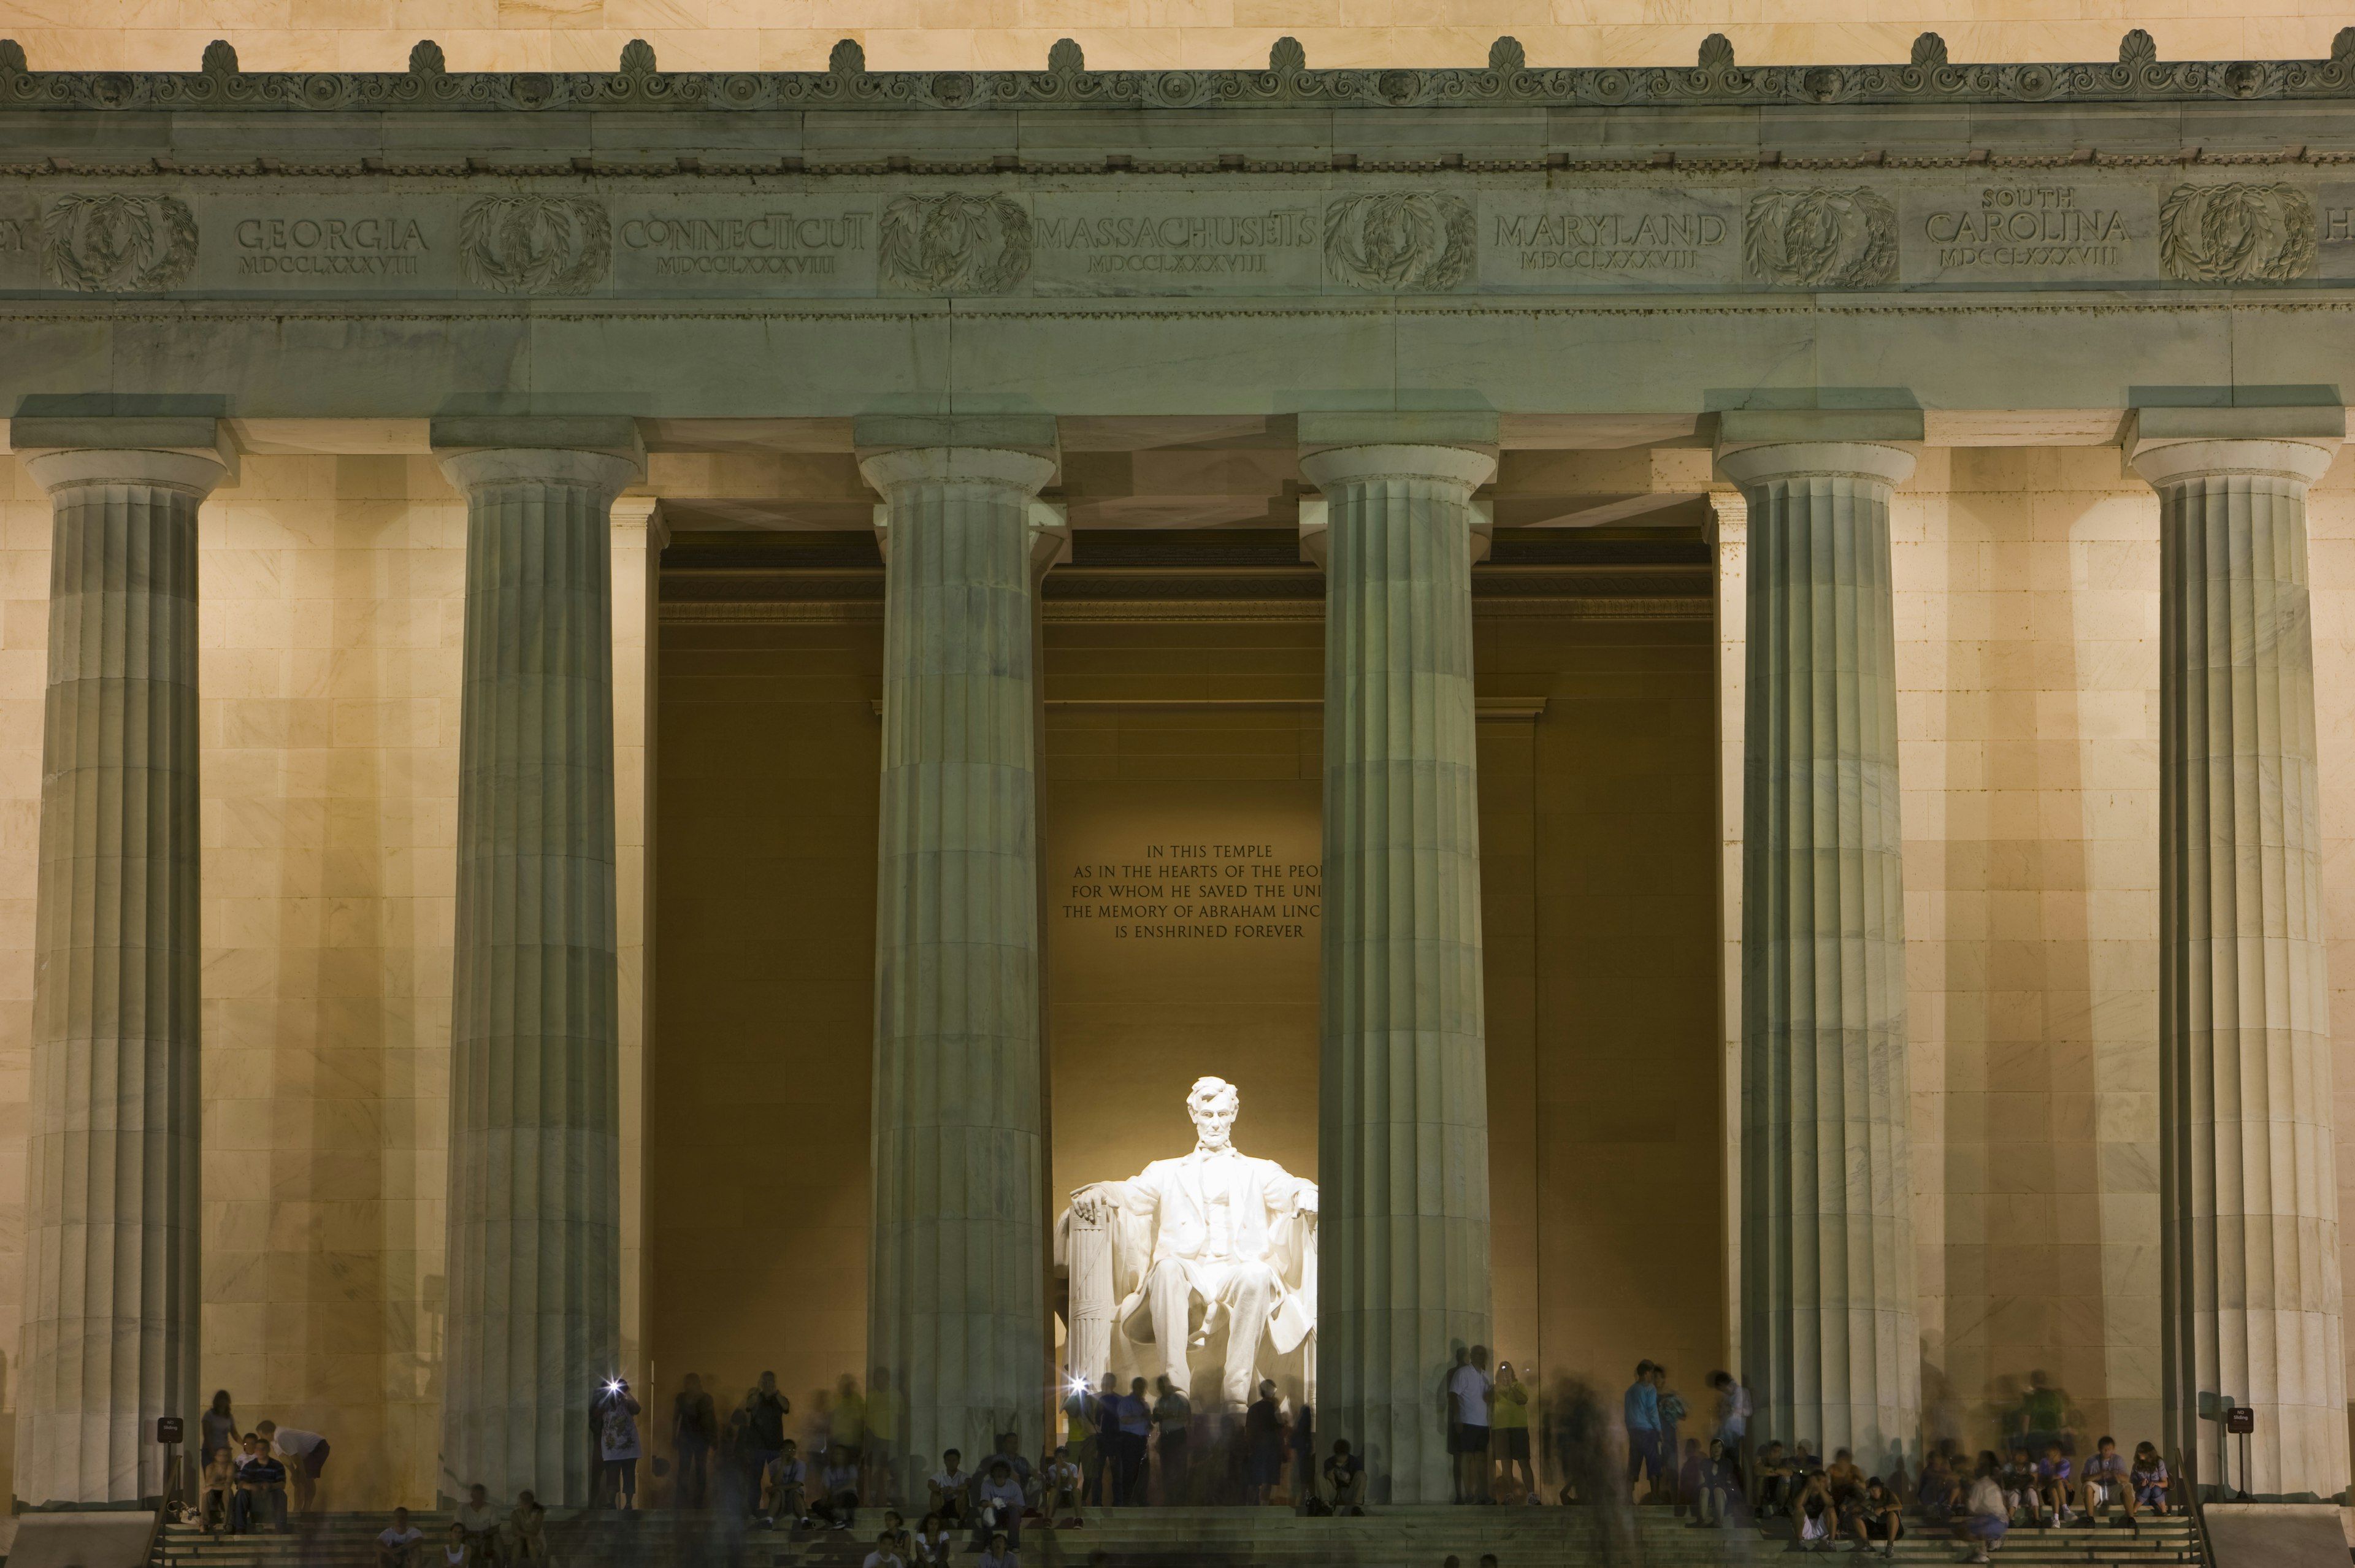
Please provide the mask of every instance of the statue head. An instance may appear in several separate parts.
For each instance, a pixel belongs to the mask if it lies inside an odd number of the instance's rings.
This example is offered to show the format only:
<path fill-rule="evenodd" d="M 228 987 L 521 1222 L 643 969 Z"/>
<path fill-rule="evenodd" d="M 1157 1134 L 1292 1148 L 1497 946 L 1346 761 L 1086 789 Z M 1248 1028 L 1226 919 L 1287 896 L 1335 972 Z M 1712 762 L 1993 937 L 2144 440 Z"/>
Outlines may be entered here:
<path fill-rule="evenodd" d="M 1198 1131 L 1199 1147 L 1214 1151 L 1228 1147 L 1233 1124 L 1239 1113 L 1239 1093 L 1234 1085 L 1217 1076 L 1205 1076 L 1197 1080 L 1190 1091 L 1187 1102 L 1188 1113 Z"/>

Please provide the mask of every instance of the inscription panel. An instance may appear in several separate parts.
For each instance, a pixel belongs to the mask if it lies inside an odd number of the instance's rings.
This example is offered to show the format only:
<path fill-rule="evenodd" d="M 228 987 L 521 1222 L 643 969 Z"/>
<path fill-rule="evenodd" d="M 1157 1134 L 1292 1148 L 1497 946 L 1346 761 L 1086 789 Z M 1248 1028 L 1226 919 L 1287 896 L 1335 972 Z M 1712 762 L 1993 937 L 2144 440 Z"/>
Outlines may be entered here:
<path fill-rule="evenodd" d="M 2342 281 L 2355 278 L 2355 182 L 2330 182 L 2320 185 L 2315 194 L 2316 222 L 2318 259 L 2318 274 L 2325 280 Z"/>
<path fill-rule="evenodd" d="M 1917 284 L 2028 286 L 2131 282 L 2158 276 L 2158 193 L 2149 187 L 1992 178 L 1967 187 L 1908 191 L 1901 200 L 1900 267 L 1905 282 Z"/>
<path fill-rule="evenodd" d="M 1480 283 L 1489 291 L 1724 286 L 1741 275 L 1739 193 L 1662 188 L 1488 194 L 1479 203 Z"/>
<path fill-rule="evenodd" d="M 754 294 L 859 295 L 875 293 L 878 281 L 878 203 L 873 199 L 793 192 L 733 196 L 634 198 L 614 203 L 613 281 L 618 292 L 660 294 Z"/>
<path fill-rule="evenodd" d="M 1258 193 L 1231 197 L 1175 192 L 1166 195 L 1042 194 L 1035 199 L 1032 229 L 1034 292 L 1042 295 L 1194 294 L 1314 292 L 1318 288 L 1322 236 L 1318 197 L 1308 193 Z"/>
<path fill-rule="evenodd" d="M 1272 831 L 1235 842 L 1162 835 L 1117 848 L 1100 858 L 1071 864 L 1056 914 L 1067 926 L 1080 924 L 1119 944 L 1296 942 L 1316 938 L 1321 915 L 1321 865 L 1301 859 Z"/>
<path fill-rule="evenodd" d="M 448 293 L 461 286 L 455 202 L 380 196 L 277 201 L 237 197 L 216 197 L 195 204 L 200 238 L 189 286 L 198 290 L 251 295 Z"/>

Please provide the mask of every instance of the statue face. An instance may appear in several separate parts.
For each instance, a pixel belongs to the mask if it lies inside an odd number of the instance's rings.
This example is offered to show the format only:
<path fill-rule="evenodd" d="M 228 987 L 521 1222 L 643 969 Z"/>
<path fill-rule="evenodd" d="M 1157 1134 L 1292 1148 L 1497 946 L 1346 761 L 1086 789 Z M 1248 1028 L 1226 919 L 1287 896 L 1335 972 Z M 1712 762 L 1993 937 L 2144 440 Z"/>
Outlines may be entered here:
<path fill-rule="evenodd" d="M 1232 1126 L 1239 1111 L 1238 1096 L 1230 1089 L 1207 1098 L 1189 1103 L 1189 1114 L 1197 1128 L 1200 1147 L 1213 1150 L 1226 1147 L 1229 1144 Z"/>

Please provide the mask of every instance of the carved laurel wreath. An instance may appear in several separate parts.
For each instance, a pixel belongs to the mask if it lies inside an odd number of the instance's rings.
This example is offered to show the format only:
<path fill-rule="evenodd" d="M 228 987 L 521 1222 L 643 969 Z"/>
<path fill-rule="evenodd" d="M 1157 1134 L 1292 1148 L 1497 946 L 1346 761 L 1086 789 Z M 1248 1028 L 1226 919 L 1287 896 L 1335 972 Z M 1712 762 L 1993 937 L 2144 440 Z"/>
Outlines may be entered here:
<path fill-rule="evenodd" d="M 2318 231 L 2310 193 L 2285 184 L 2229 183 L 2179 186 L 2168 196 L 2160 211 L 2160 261 L 2167 275 L 2183 281 L 2211 283 L 2284 283 L 2310 273 L 2316 267 Z"/>
<path fill-rule="evenodd" d="M 43 216 L 41 257 L 45 275 L 61 286 L 92 293 L 167 290 L 179 286 L 194 267 L 198 245 L 198 228 L 189 208 L 175 197 L 106 194 L 71 194 L 57 199 Z"/>
<path fill-rule="evenodd" d="M 1327 211 L 1324 251 L 1327 274 L 1335 280 L 1369 291 L 1439 292 L 1457 287 L 1469 277 L 1476 259 L 1477 224 L 1472 206 L 1458 197 L 1438 193 L 1392 192 L 1356 196 L 1332 203 Z"/>
<path fill-rule="evenodd" d="M 879 263 L 885 281 L 893 285 L 931 294 L 994 294 L 1011 289 L 1028 276 L 1032 260 L 1032 235 L 1028 214 L 1019 203 L 1004 195 L 941 194 L 900 196 L 886 206 L 879 221 Z"/>
<path fill-rule="evenodd" d="M 585 197 L 530 195 L 479 198 L 464 208 L 460 228 L 460 260 L 464 277 L 470 285 L 503 293 L 576 294 L 588 291 L 604 277 L 611 257 L 611 223 L 603 204 Z"/>
<path fill-rule="evenodd" d="M 1788 286 L 1844 288 L 1881 285 L 1896 280 L 1898 258 L 1897 222 L 1893 206 L 1880 193 L 1862 187 L 1845 189 L 1808 188 L 1760 191 L 1751 196 L 1745 210 L 1744 258 L 1752 276 Z"/>

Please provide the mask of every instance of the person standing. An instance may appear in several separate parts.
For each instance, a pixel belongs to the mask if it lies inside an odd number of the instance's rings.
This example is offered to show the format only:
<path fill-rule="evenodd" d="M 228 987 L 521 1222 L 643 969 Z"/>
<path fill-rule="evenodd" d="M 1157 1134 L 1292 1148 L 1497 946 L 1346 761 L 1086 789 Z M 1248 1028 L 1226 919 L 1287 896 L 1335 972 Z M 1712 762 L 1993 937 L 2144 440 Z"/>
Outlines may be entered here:
<path fill-rule="evenodd" d="M 1445 1383 L 1450 1419 L 1449 1451 L 1453 1456 L 1455 1500 L 1457 1504 L 1486 1502 L 1488 1498 L 1487 1472 L 1489 1467 L 1490 1424 L 1489 1396 L 1492 1385 L 1487 1371 L 1487 1350 L 1483 1345 L 1457 1351 L 1456 1364 Z"/>
<path fill-rule="evenodd" d="M 209 1465 L 217 1454 L 234 1455 L 239 1446 L 240 1432 L 231 1410 L 230 1395 L 227 1390 L 218 1390 L 213 1396 L 210 1405 L 200 1420 L 201 1464 Z"/>
<path fill-rule="evenodd" d="M 774 1485 L 773 1468 L 784 1446 L 784 1422 L 791 1410 L 791 1401 L 780 1391 L 774 1371 L 762 1371 L 757 1386 L 749 1392 L 744 1408 L 747 1435 L 752 1450 L 748 1466 L 750 1494 L 755 1510 L 773 1521 L 779 1510 L 773 1498 L 767 1509 L 761 1509 L 763 1488 Z M 812 1451 L 823 1454 L 823 1448 L 814 1447 Z"/>
<path fill-rule="evenodd" d="M 1623 1398 L 1623 1418 L 1627 1436 L 1627 1484 L 1631 1500 L 1638 1500 L 1634 1490 L 1639 1478 L 1648 1474 L 1656 1493 L 1664 1460 L 1659 1444 L 1661 1438 L 1657 1387 L 1653 1379 L 1654 1365 L 1647 1358 L 1637 1364 L 1635 1380 Z"/>
<path fill-rule="evenodd" d="M 1121 1464 L 1118 1502 L 1124 1507 L 1144 1506 L 1146 1501 L 1147 1445 L 1152 1415 L 1144 1378 L 1133 1377 L 1129 1392 L 1120 1400 Z"/>
<path fill-rule="evenodd" d="M 1188 1438 L 1192 1413 L 1189 1401 L 1177 1390 L 1166 1375 L 1156 1379 L 1157 1395 L 1153 1407 L 1163 1506 L 1179 1506 L 1188 1500 Z"/>
<path fill-rule="evenodd" d="M 616 1380 L 606 1391 L 600 1413 L 600 1452 L 603 1467 L 604 1488 L 613 1499 L 615 1507 L 623 1511 L 634 1511 L 637 1463 L 643 1453 L 635 1418 L 643 1408 L 632 1394 L 626 1380 Z"/>
<path fill-rule="evenodd" d="M 1539 1499 L 1530 1459 L 1529 1392 L 1509 1362 L 1499 1362 L 1491 1397 L 1491 1456 L 1497 1477 L 1508 1491 L 1512 1484 L 1514 1465 L 1518 1464 L 1525 1503 L 1534 1505 Z"/>
<path fill-rule="evenodd" d="M 1679 1425 L 1689 1411 L 1682 1397 L 1670 1387 L 1668 1371 L 1665 1365 L 1655 1364 L 1652 1380 L 1657 1391 L 1661 1463 L 1667 1477 L 1670 1501 L 1680 1509 L 1684 1501 L 1677 1467 L 1679 1451 Z"/>
<path fill-rule="evenodd" d="M 858 1378 L 847 1371 L 839 1378 L 835 1403 L 832 1434 L 833 1446 L 841 1451 L 850 1464 L 863 1467 L 867 1441 L 867 1402 L 860 1392 Z"/>
<path fill-rule="evenodd" d="M 1272 1490 L 1280 1479 L 1284 1448 L 1284 1424 L 1275 1383 L 1271 1380 L 1261 1381 L 1257 1398 L 1247 1409 L 1244 1426 L 1245 1465 L 1249 1501 L 1255 1506 L 1270 1503 Z"/>
<path fill-rule="evenodd" d="M 255 1428 L 263 1444 L 283 1462 L 297 1511 L 307 1514 L 313 1511 L 316 1495 L 316 1483 L 329 1455 L 329 1442 L 319 1433 L 280 1426 L 265 1419 Z"/>
<path fill-rule="evenodd" d="M 676 1397 L 672 1436 L 677 1476 L 675 1496 L 681 1508 L 700 1509 L 709 1505 L 710 1456 L 718 1435 L 716 1409 L 698 1373 L 687 1373 L 680 1394 Z"/>
<path fill-rule="evenodd" d="M 1072 1463 L 1078 1467 L 1082 1479 L 1078 1501 L 1102 1504 L 1101 1479 L 1101 1453 L 1098 1436 L 1099 1405 L 1093 1393 L 1083 1380 L 1075 1380 L 1066 1393 L 1062 1407 L 1067 1424 L 1067 1444 Z"/>

